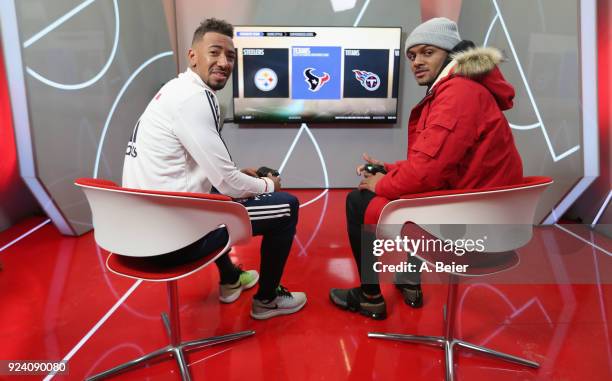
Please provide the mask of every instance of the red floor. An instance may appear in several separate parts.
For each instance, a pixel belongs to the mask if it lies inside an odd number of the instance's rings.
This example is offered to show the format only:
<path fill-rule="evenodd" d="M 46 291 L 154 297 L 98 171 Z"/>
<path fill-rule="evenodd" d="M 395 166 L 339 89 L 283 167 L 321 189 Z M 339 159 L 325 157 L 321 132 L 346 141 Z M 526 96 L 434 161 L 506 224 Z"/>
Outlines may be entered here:
<path fill-rule="evenodd" d="M 218 303 L 216 270 L 213 266 L 179 282 L 183 337 L 192 339 L 250 329 L 256 330 L 255 336 L 230 344 L 223 344 L 191 353 L 188 358 L 193 380 L 443 380 L 443 353 L 437 348 L 367 339 L 367 331 L 442 335 L 442 311 L 447 289 L 435 276 L 425 278 L 425 306 L 420 310 L 409 309 L 390 285 L 383 286 L 390 316 L 385 321 L 375 321 L 336 309 L 328 300 L 328 288 L 356 286 L 356 272 L 345 235 L 344 204 L 345 191 L 337 190 L 301 209 L 298 238 L 286 268 L 283 283 L 288 289 L 306 291 L 309 301 L 303 312 L 260 322 L 249 318 L 251 289 L 231 306 Z M 578 236 L 595 243 L 602 251 L 556 227 L 538 229 L 531 243 L 521 251 L 521 264 L 509 273 L 524 275 L 493 278 L 489 284 L 469 283 L 460 287 L 458 334 L 469 341 L 540 362 L 540 370 L 532 370 L 465 353 L 457 357 L 457 380 L 612 380 L 612 241 L 597 235 L 580 226 L 563 226 Z M 1 270 L 0 359 L 58 360 L 69 357 L 69 376 L 54 376 L 56 380 L 78 380 L 167 344 L 159 314 L 166 309 L 164 285 L 141 283 L 112 314 L 108 312 L 136 282 L 110 274 L 103 266 L 103 253 L 97 249 L 91 233 L 78 238 L 64 237 L 49 223 L 0 253 Z M 178 371 L 171 360 L 112 378 L 118 380 L 179 380 Z M 251 245 L 234 248 L 234 260 L 248 268 L 258 268 L 258 238 Z M 0 248 L 45 220 L 31 219 L 0 234 Z M 319 191 L 293 191 L 304 203 L 319 195 Z M 23 379 L 41 379 L 45 376 L 31 376 Z"/>

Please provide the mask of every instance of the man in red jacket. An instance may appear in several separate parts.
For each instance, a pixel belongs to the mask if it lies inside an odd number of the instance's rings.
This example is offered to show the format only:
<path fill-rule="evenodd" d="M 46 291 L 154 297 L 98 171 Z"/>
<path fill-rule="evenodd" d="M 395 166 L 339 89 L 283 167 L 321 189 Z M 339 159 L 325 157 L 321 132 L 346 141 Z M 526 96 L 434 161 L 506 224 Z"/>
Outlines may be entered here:
<path fill-rule="evenodd" d="M 361 279 L 361 287 L 350 289 L 331 289 L 330 294 L 331 301 L 341 308 L 361 313 L 375 319 L 385 319 L 386 306 L 379 287 L 377 275 L 371 266 L 374 262 L 373 249 L 374 233 L 367 226 L 376 224 L 381 211 L 385 204 L 406 195 L 444 189 L 469 189 L 516 184 L 522 182 L 522 162 L 515 145 L 509 125 L 503 113 L 513 106 L 514 89 L 504 78 L 497 66 L 502 60 L 501 52 L 492 48 L 475 48 L 470 41 L 461 41 L 455 22 L 445 18 L 434 18 L 418 26 L 408 37 L 405 46 L 411 69 L 418 84 L 427 87 L 426 96 L 413 109 L 409 118 L 407 159 L 391 163 L 384 163 L 363 154 L 367 163 L 383 165 L 387 173 L 370 174 L 364 171 L 364 166 L 357 167 L 357 172 L 364 176 L 358 189 L 348 194 L 346 207 L 349 238 Z M 415 274 L 404 274 L 404 279 L 396 278 L 396 285 L 401 291 L 407 304 L 413 307 L 422 306 L 422 293 L 419 272 Z"/>

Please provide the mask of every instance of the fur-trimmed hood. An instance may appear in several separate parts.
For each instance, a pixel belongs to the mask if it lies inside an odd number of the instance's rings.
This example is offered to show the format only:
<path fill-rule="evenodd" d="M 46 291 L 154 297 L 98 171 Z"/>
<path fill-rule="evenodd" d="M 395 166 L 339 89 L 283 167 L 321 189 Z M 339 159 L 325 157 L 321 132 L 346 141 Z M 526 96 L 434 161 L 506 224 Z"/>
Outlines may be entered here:
<path fill-rule="evenodd" d="M 476 79 L 492 71 L 496 66 L 502 62 L 503 58 L 503 54 L 498 49 L 489 47 L 480 47 L 453 54 L 451 58 L 456 62 L 454 73 L 463 76 Z"/>
<path fill-rule="evenodd" d="M 438 83 L 453 76 L 460 76 L 465 77 L 480 83 L 490 91 L 495 98 L 499 106 L 503 111 L 512 108 L 513 104 L 513 99 L 515 94 L 512 85 L 505 80 L 498 66 L 503 60 L 503 55 L 501 51 L 495 48 L 489 47 L 478 47 L 456 53 L 451 56 L 452 60 L 450 64 L 442 71 L 436 81 Z"/>

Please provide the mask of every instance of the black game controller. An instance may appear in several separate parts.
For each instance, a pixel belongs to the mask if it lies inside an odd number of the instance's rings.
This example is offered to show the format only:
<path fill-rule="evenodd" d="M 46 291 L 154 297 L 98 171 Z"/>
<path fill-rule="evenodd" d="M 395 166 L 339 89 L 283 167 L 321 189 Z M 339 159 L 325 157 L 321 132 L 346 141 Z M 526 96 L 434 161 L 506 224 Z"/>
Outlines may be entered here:
<path fill-rule="evenodd" d="M 260 177 L 266 177 L 269 175 L 267 174 L 271 174 L 276 177 L 277 177 L 280 175 L 278 171 L 270 168 L 263 166 L 258 169 L 257 168 L 256 174 Z"/>
<path fill-rule="evenodd" d="M 364 170 L 372 175 L 374 175 L 377 173 L 381 173 L 386 174 L 387 172 L 384 167 L 384 166 L 376 164 L 368 163 L 367 162 L 364 166 Z"/>

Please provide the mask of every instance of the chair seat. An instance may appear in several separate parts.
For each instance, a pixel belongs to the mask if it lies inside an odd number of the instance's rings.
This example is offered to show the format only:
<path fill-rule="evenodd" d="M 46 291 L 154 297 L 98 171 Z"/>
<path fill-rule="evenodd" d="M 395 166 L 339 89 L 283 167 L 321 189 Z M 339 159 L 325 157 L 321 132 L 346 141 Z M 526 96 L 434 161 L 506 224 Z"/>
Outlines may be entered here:
<path fill-rule="evenodd" d="M 155 257 L 131 257 L 110 253 L 106 262 L 107 268 L 114 273 L 131 278 L 152 281 L 165 281 L 178 279 L 197 271 L 205 266 L 221 252 L 223 247 L 203 257 L 185 263 L 175 264 L 169 263 L 172 262 L 167 260 L 161 261 Z"/>
<path fill-rule="evenodd" d="M 415 255 L 420 259 L 424 260 L 430 264 L 434 264 L 438 262 L 447 265 L 455 264 L 456 265 L 468 265 L 465 272 L 447 272 L 460 276 L 481 276 L 490 275 L 508 270 L 518 265 L 520 261 L 519 257 L 515 251 L 495 252 L 466 252 L 462 255 L 456 255 L 451 252 L 428 251 L 423 255 Z M 419 226 L 413 223 L 406 223 L 402 228 L 402 236 L 411 238 L 422 237 L 425 239 L 438 239 Z"/>

